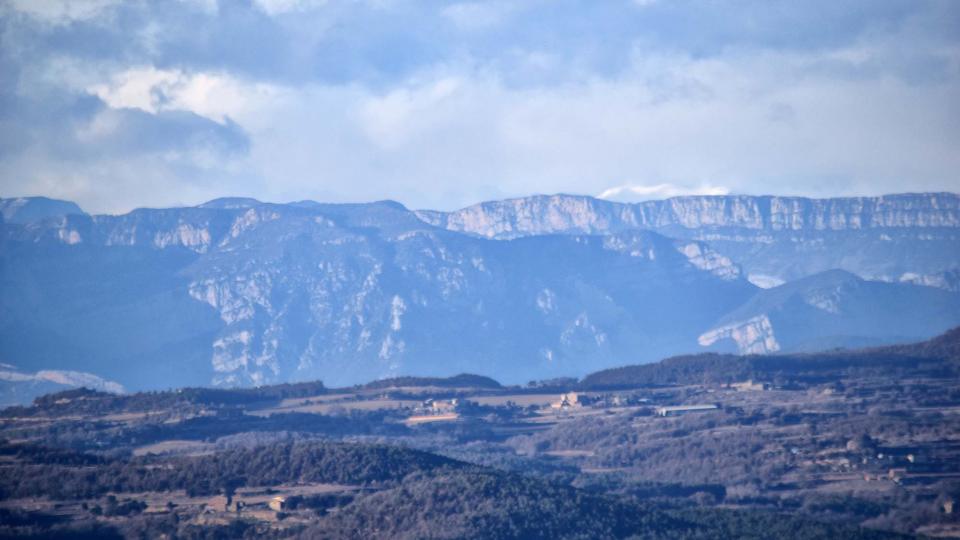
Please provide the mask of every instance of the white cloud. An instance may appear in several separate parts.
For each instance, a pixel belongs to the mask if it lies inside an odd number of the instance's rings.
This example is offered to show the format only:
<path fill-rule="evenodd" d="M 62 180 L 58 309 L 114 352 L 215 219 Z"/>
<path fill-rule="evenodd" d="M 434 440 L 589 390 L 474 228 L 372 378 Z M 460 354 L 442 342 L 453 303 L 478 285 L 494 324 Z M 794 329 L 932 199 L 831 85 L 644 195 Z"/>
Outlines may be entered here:
<path fill-rule="evenodd" d="M 724 195 L 729 194 L 730 190 L 721 186 L 703 185 L 690 187 L 663 183 L 662 184 L 650 185 L 626 184 L 605 189 L 595 197 L 597 198 L 623 202 L 629 202 L 662 199 L 672 197 L 688 195 Z"/>
<path fill-rule="evenodd" d="M 196 68 L 168 48 L 163 18 L 155 18 L 130 36 L 138 51 L 124 51 L 111 60 L 83 60 L 64 51 L 23 65 L 15 88 L 20 94 L 55 95 L 60 86 L 98 96 L 110 109 L 96 113 L 76 112 L 75 137 L 80 146 L 58 153 L 59 137 L 20 137 L 29 147 L 0 159 L 1 195 L 42 194 L 74 199 L 90 210 L 118 211 L 141 205 L 193 203 L 220 195 L 243 194 L 276 201 L 310 198 L 337 201 L 395 198 L 411 206 L 448 209 L 491 198 L 557 192 L 599 194 L 608 198 L 656 198 L 689 193 L 778 193 L 820 196 L 930 190 L 960 190 L 960 136 L 955 119 L 960 118 L 960 52 L 950 47 L 935 50 L 947 68 L 918 83 L 893 71 L 890 51 L 907 39 L 874 37 L 827 50 L 729 46 L 698 55 L 644 41 L 612 69 L 592 69 L 590 44 L 552 47 L 550 41 L 490 43 L 477 31 L 522 20 L 505 2 L 455 4 L 424 25 L 434 31 L 449 20 L 469 38 L 435 44 L 454 53 L 377 49 L 371 61 L 362 50 L 371 43 L 360 31 L 333 33 L 339 40 L 328 49 L 313 19 L 291 17 L 279 26 L 306 40 L 304 45 L 265 41 L 263 63 L 275 52 L 293 52 L 305 70 L 290 72 L 245 63 Z M 173 147 L 110 151 L 105 145 L 131 115 L 148 127 L 150 120 L 121 109 L 137 109 L 160 117 L 170 111 L 189 111 L 220 124 L 227 133 L 236 122 L 251 144 L 239 143 L 235 153 Z M 95 16 L 113 5 L 105 1 L 92 4 L 53 2 L 37 12 L 52 20 Z M 323 3 L 288 0 L 259 3 L 263 12 L 300 14 Z M 328 66 L 336 67 L 332 77 L 298 76 Z M 33 128 L 25 121 L 4 131 L 15 133 Z M 151 62 L 165 53 L 168 57 L 162 70 Z M 209 12 L 212 0 L 183 0 L 195 2 Z M 218 127 L 197 121 L 197 131 Z M 122 64 L 128 56 L 140 58 L 136 64 Z"/>
<path fill-rule="evenodd" d="M 266 86 L 220 73 L 190 73 L 146 67 L 125 70 L 89 88 L 112 107 L 132 107 L 146 111 L 187 110 L 222 123 L 227 116 L 237 122 L 251 139 L 250 155 L 225 163 L 199 155 L 157 156 L 124 163 L 101 161 L 87 170 L 31 161 L 16 169 L 14 160 L 0 165 L 3 178 L 44 177 L 30 192 L 66 196 L 95 211 L 110 206 L 157 204 L 172 192 L 179 202 L 196 202 L 218 195 L 241 193 L 276 201 L 310 198 L 337 202 L 395 198 L 413 207 L 450 209 L 485 199 L 538 193 L 571 192 L 623 199 L 656 198 L 692 193 L 775 193 L 823 196 L 960 188 L 957 177 L 944 178 L 943 170 L 960 170 L 959 137 L 951 122 L 960 82 L 950 79 L 932 86 L 913 85 L 891 78 L 834 78 L 801 68 L 813 61 L 806 55 L 784 53 L 734 58 L 695 59 L 680 55 L 644 57 L 620 77 L 588 79 L 578 84 L 531 87 L 508 86 L 493 72 L 461 66 L 439 66 L 380 92 L 361 85 Z M 195 179 L 168 177 L 171 162 L 193 161 L 210 176 L 198 185 Z M 148 178 L 132 172 L 131 167 L 153 167 L 151 182 L 166 186 L 162 193 L 151 189 L 136 190 L 130 178 Z M 110 126 L 111 116 L 102 116 L 88 126 L 91 141 Z M 124 177 L 120 191 L 103 179 Z M 69 172 L 59 190 L 54 179 Z"/>
<path fill-rule="evenodd" d="M 327 4 L 327 0 L 254 0 L 255 4 L 266 13 L 272 16 L 290 13 L 309 11 L 323 6 Z"/>
<path fill-rule="evenodd" d="M 490 72 L 448 66 L 423 73 L 382 94 L 359 86 L 302 88 L 285 95 L 270 112 L 256 113 L 258 128 L 245 123 L 255 143 L 251 160 L 269 180 L 275 199 L 312 197 L 333 200 L 398 199 L 414 207 L 453 208 L 484 198 L 554 192 L 591 193 L 611 198 L 655 198 L 694 193 L 782 193 L 819 196 L 903 191 L 906 178 L 911 190 L 944 189 L 943 167 L 960 165 L 960 157 L 948 150 L 960 142 L 943 113 L 959 84 L 954 80 L 934 90 L 897 81 L 856 78 L 840 81 L 814 73 L 783 80 L 793 65 L 809 63 L 810 58 L 785 53 L 761 57 L 699 60 L 681 56 L 650 57 L 622 77 L 547 87 L 512 87 Z M 611 189 L 609 179 L 626 179 Z"/>
<path fill-rule="evenodd" d="M 162 70 L 149 66 L 126 69 L 111 76 L 108 82 L 90 85 L 85 89 L 113 108 L 134 108 L 155 114 L 160 111 L 177 110 L 189 111 L 222 124 L 230 117 L 239 117 L 263 100 L 267 100 L 282 92 L 277 86 L 260 83 L 248 83 L 222 73 L 188 73 L 178 70 Z"/>
<path fill-rule="evenodd" d="M 382 96 L 373 96 L 366 98 L 360 107 L 359 122 L 361 129 L 379 146 L 386 148 L 396 148 L 407 142 L 417 133 L 427 130 L 432 120 L 436 120 L 437 115 L 444 102 L 453 99 L 462 83 L 456 77 L 446 77 L 438 80 L 415 84 L 392 91 Z"/>

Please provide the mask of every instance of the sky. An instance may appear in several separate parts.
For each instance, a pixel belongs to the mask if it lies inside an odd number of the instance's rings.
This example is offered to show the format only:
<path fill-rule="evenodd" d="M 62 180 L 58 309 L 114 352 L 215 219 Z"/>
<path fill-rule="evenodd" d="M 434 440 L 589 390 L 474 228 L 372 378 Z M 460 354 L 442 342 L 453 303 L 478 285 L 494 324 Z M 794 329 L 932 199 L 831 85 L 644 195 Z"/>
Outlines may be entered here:
<path fill-rule="evenodd" d="M 273 202 L 304 200 L 348 202 L 394 199 L 412 208 L 454 209 L 481 201 L 541 193 L 574 193 L 628 201 L 688 194 L 774 194 L 825 197 L 925 191 L 960 191 L 960 2 L 911 0 L 727 0 L 490 0 L 482 2 L 415 0 L 4 0 L 0 1 L 0 197 L 39 195 L 76 201 L 88 212 L 121 213 L 135 208 L 192 205 L 221 196 L 247 196 Z"/>

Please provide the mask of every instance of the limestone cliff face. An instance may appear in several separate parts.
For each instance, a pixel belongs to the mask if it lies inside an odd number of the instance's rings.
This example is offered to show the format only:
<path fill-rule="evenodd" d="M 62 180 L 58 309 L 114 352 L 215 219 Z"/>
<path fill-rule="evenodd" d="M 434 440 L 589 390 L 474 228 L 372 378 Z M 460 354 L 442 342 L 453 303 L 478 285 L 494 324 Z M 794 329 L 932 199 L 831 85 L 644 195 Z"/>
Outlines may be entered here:
<path fill-rule="evenodd" d="M 448 213 L 421 211 L 417 214 L 427 222 L 451 230 L 470 233 L 486 237 L 503 239 L 534 235 L 564 233 L 597 234 L 644 227 L 644 223 L 637 220 L 638 216 L 631 206 L 619 204 L 581 196 L 555 195 L 487 202 Z"/>
<path fill-rule="evenodd" d="M 766 287 L 837 268 L 849 271 L 865 278 L 887 281 L 907 281 L 938 287 L 948 282 L 941 279 L 916 279 L 912 276 L 935 276 L 960 270 L 960 195 L 945 193 L 823 199 L 765 196 L 692 196 L 628 204 L 570 195 L 539 196 L 483 203 L 452 212 L 418 211 L 419 218 L 443 228 L 495 239 L 505 239 L 544 234 L 614 234 L 630 230 L 655 230 L 671 236 L 707 242 L 713 250 L 742 266 L 751 281 Z"/>
<path fill-rule="evenodd" d="M 751 299 L 726 315 L 712 328 L 699 337 L 699 344 L 706 347 L 730 341 L 741 354 L 783 351 L 814 351 L 855 344 L 866 346 L 902 341 L 941 317 L 940 313 L 955 313 L 943 321 L 942 329 L 946 330 L 960 320 L 960 295 L 931 287 L 864 280 L 848 272 L 832 270 L 757 292 Z"/>
<path fill-rule="evenodd" d="M 947 193 L 821 199 L 767 196 L 689 196 L 636 203 L 616 203 L 589 197 L 564 195 L 538 196 L 483 203 L 452 212 L 421 211 L 417 214 L 427 222 L 449 229 L 492 238 L 512 238 L 521 236 L 554 233 L 604 233 L 633 228 L 656 229 L 679 227 L 690 229 L 715 228 L 739 228 L 757 231 L 839 231 L 884 228 L 911 228 L 960 227 L 960 195 Z"/>
<path fill-rule="evenodd" d="M 704 333 L 698 339 L 698 343 L 702 346 L 707 347 L 725 339 L 730 339 L 735 343 L 740 354 L 769 354 L 779 351 L 780 347 L 776 340 L 771 322 L 766 315 L 759 315 L 750 319 L 736 323 L 728 324 Z"/>

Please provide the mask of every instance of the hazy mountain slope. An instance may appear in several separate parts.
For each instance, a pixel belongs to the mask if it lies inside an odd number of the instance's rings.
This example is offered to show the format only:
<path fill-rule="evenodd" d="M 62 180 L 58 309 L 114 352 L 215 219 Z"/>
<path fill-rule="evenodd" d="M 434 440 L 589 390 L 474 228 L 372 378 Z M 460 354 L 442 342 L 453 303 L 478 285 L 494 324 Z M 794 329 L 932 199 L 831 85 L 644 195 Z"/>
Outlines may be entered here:
<path fill-rule="evenodd" d="M 245 384 L 320 378 L 337 385 L 397 374 L 450 375 L 468 370 L 514 382 L 554 375 L 585 372 L 608 365 L 647 360 L 696 347 L 696 337 L 714 321 L 749 298 L 757 290 L 743 279 L 736 265 L 696 242 L 677 241 L 646 231 L 606 237 L 544 236 L 505 242 L 477 238 L 432 227 L 395 202 L 332 206 L 310 202 L 282 205 L 216 202 L 196 208 L 135 211 L 122 216 L 74 216 L 25 225 L 5 225 L 0 268 L 2 292 L 0 330 L 7 337 L 0 346 L 4 358 L 26 369 L 74 368 L 106 376 L 133 388 L 194 384 Z"/>
<path fill-rule="evenodd" d="M 108 392 L 123 392 L 124 388 L 118 384 L 87 373 L 72 371 L 42 371 L 35 373 L 26 373 L 6 364 L 0 364 L 0 407 L 4 407 L 29 402 L 40 396 L 72 388 L 85 387 Z"/>
<path fill-rule="evenodd" d="M 707 353 L 671 357 L 657 362 L 640 365 L 631 365 L 602 370 L 585 376 L 579 383 L 580 390 L 594 390 L 643 386 L 656 386 L 740 382 L 750 380 L 757 382 L 774 383 L 779 379 L 797 381 L 818 382 L 843 379 L 858 380 L 871 377 L 894 381 L 900 378 L 956 380 L 960 372 L 960 326 L 932 339 L 915 343 L 856 349 L 838 349 L 814 353 L 737 355 Z"/>
<path fill-rule="evenodd" d="M 73 202 L 51 199 L 44 197 L 22 197 L 20 198 L 0 198 L 0 216 L 3 221 L 10 223 L 27 223 L 53 217 L 57 217 L 75 214 L 81 215 L 85 214 L 81 208 Z"/>
<path fill-rule="evenodd" d="M 198 255 L 183 248 L 154 249 L 144 247 L 87 245 L 64 245 L 52 242 L 31 243 L 7 241 L 0 251 L 0 355 L 5 361 L 27 370 L 55 369 L 84 371 L 119 381 L 130 389 L 209 384 L 212 377 L 209 346 L 222 324 L 214 311 L 190 297 L 187 290 L 188 281 L 177 273 Z"/>
<path fill-rule="evenodd" d="M 937 289 L 912 285 L 865 281 L 845 271 L 833 270 L 758 292 L 752 299 L 720 320 L 715 327 L 700 337 L 701 344 L 708 345 L 728 339 L 736 342 L 739 353 L 754 353 L 811 351 L 840 346 L 863 346 L 919 340 L 929 335 L 929 331 L 942 332 L 960 323 L 960 295 Z"/>
<path fill-rule="evenodd" d="M 545 234 L 500 241 L 431 226 L 396 202 L 327 205 L 309 201 L 280 205 L 235 198 L 217 200 L 195 208 L 141 209 L 119 216 L 68 215 L 22 224 L 3 224 L 0 239 L 0 360 L 25 370 L 68 369 L 93 373 L 135 389 L 207 384 L 240 385 L 319 379 L 335 386 L 406 374 L 443 376 L 472 371 L 510 383 L 574 374 L 704 349 L 756 352 L 870 344 L 926 337 L 957 323 L 959 294 L 911 285 L 865 283 L 849 275 L 840 285 L 820 277 L 762 292 L 746 281 L 738 265 L 703 242 L 672 239 L 650 231 L 623 229 L 606 235 Z"/>
<path fill-rule="evenodd" d="M 897 281 L 906 274 L 928 276 L 960 268 L 960 195 L 945 193 L 825 199 L 761 196 L 691 196 L 636 203 L 617 203 L 582 196 L 554 195 L 486 202 L 452 212 L 419 211 L 418 215 L 426 221 L 453 230 L 499 239 L 542 234 L 607 234 L 636 229 L 656 230 L 674 237 L 705 240 L 715 249 L 742 265 L 759 282 L 776 283 L 839 267 L 867 278 Z M 907 278 L 934 286 L 942 280 Z"/>

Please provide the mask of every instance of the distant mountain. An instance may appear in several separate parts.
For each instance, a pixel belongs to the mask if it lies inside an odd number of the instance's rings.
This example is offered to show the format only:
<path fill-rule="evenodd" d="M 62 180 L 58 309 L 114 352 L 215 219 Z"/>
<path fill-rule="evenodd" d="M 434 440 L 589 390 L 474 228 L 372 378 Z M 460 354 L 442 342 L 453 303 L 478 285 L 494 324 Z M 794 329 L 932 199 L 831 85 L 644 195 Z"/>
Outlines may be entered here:
<path fill-rule="evenodd" d="M 739 353 L 758 353 L 816 351 L 841 346 L 869 346 L 923 339 L 933 330 L 938 333 L 960 324 L 960 295 L 927 287 L 867 281 L 843 270 L 833 270 L 761 291 L 743 305 L 722 318 L 714 328 L 699 337 L 700 345 L 709 346 L 728 340 L 734 342 Z"/>
<path fill-rule="evenodd" d="M 764 291 L 749 282 L 738 260 L 693 237 L 708 236 L 700 229 L 660 227 L 655 231 L 629 226 L 592 225 L 588 207 L 611 205 L 591 198 L 540 198 L 537 212 L 566 210 L 515 238 L 487 237 L 436 226 L 397 203 L 327 204 L 310 201 L 276 205 L 242 198 L 220 199 L 192 208 L 141 209 L 119 216 L 70 214 L 24 223 L 3 222 L 0 234 L 0 359 L 28 370 L 77 370 L 114 380 L 133 390 L 202 385 L 249 385 L 318 379 L 337 386 L 402 375 L 449 376 L 468 371 L 510 383 L 582 374 L 613 365 L 651 361 L 674 354 L 704 350 L 755 352 L 807 350 L 824 346 L 858 346 L 927 337 L 957 323 L 959 293 L 905 283 L 874 283 L 843 272 L 820 274 Z M 941 250 L 917 249 L 959 268 L 948 202 L 917 198 L 912 221 L 886 209 L 880 221 L 906 234 L 927 234 Z M 782 263 L 802 267 L 810 261 L 797 253 L 777 247 Z M 837 263 L 854 259 L 826 247 L 822 236 L 811 244 Z M 923 261 L 892 244 L 889 260 Z M 746 249 L 769 249 L 767 243 L 752 238 L 734 243 Z M 732 206 L 727 210 L 748 232 L 753 223 Z M 564 215 L 584 221 L 574 228 L 564 226 Z M 679 239 L 663 235 L 670 229 L 687 235 Z M 829 230 L 839 238 L 857 231 Z M 588 206 L 567 208 L 565 200 Z M 942 210 L 927 212 L 921 202 Z"/>
<path fill-rule="evenodd" d="M 0 198 L 0 215 L 4 222 L 22 224 L 37 221 L 48 218 L 70 215 L 84 215 L 85 213 L 79 206 L 72 202 L 52 199 L 44 197 L 26 197 L 22 198 Z"/>
<path fill-rule="evenodd" d="M 252 198 L 238 197 L 226 197 L 224 198 L 218 198 L 199 205 L 200 208 L 227 209 L 235 209 L 250 208 L 262 204 L 261 202 Z"/>
<path fill-rule="evenodd" d="M 0 407 L 26 403 L 39 396 L 73 388 L 85 387 L 101 391 L 116 393 L 122 393 L 125 389 L 117 383 L 105 380 L 92 374 L 73 371 L 67 371 L 45 370 L 34 373 L 26 373 L 18 370 L 13 366 L 5 364 L 0 364 Z"/>
<path fill-rule="evenodd" d="M 922 357 L 935 358 L 941 358 L 951 360 L 958 369 L 960 369 L 960 326 L 926 341 L 921 342 L 888 347 L 884 348 L 897 354 Z"/>
<path fill-rule="evenodd" d="M 673 237 L 707 241 L 714 249 L 740 264 L 756 284 L 769 286 L 831 269 L 843 269 L 869 279 L 896 281 L 960 269 L 960 194 L 932 193 L 828 199 L 764 196 L 688 196 L 636 203 L 618 203 L 582 196 L 561 195 L 529 197 L 483 203 L 452 212 L 421 211 L 417 213 L 424 221 L 449 229 L 485 237 L 502 239 L 545 234 L 610 234 L 630 230 L 654 230 Z M 942 281 L 931 279 L 920 284 L 939 286 Z"/>
<path fill-rule="evenodd" d="M 34 369 L 80 369 L 116 379 L 132 389 L 201 384 L 237 385 L 320 378 L 335 386 L 402 374 L 450 375 L 473 371 L 511 382 L 582 372 L 628 361 L 648 361 L 673 352 L 697 348 L 696 337 L 713 322 L 752 296 L 757 289 L 744 279 L 736 265 L 699 242 L 669 239 L 653 232 L 635 231 L 604 237 L 574 236 L 530 237 L 507 242 L 478 238 L 429 226 L 396 202 L 351 205 L 297 204 L 138 210 L 122 216 L 77 216 L 25 226 L 5 225 L 0 296 L 0 355 Z"/>
<path fill-rule="evenodd" d="M 887 380 L 910 379 L 937 379 L 956 380 L 960 375 L 960 326 L 932 339 L 915 343 L 856 349 L 837 349 L 814 353 L 736 355 L 708 353 L 671 357 L 658 362 L 641 365 L 631 365 L 602 370 L 585 376 L 578 385 L 581 390 L 597 390 L 628 387 L 700 384 L 706 382 L 723 384 L 750 381 L 769 384 L 784 382 L 821 383 L 826 380 L 860 380 L 871 377 Z"/>

